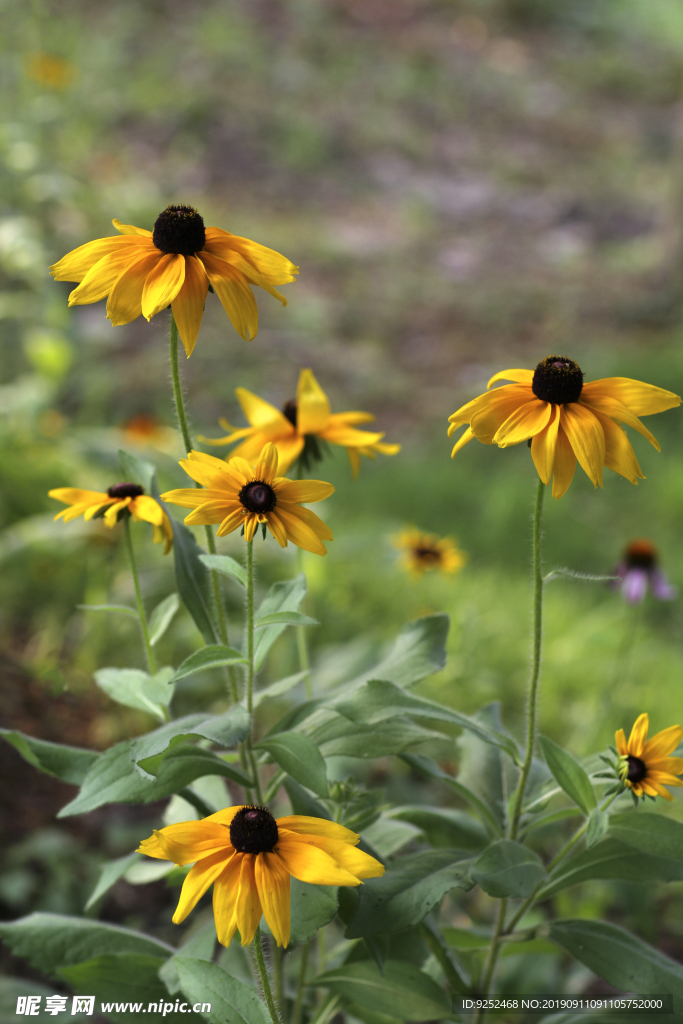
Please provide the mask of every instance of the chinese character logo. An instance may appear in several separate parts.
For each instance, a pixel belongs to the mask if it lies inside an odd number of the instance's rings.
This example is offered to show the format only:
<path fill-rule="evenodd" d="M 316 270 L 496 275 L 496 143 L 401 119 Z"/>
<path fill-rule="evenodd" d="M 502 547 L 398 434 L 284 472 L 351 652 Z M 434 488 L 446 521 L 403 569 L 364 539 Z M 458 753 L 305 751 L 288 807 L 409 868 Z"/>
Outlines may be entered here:
<path fill-rule="evenodd" d="M 82 1013 L 86 1015 L 92 1015 L 94 1011 L 95 996 L 74 996 L 72 1003 L 72 1015 L 79 1013 Z"/>

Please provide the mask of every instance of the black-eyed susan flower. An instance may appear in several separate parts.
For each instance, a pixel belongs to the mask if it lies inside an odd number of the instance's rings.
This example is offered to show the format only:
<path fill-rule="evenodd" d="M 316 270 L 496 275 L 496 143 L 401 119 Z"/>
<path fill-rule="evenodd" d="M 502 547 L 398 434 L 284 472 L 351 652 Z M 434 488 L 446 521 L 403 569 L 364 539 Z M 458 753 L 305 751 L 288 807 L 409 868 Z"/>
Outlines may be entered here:
<path fill-rule="evenodd" d="M 360 836 L 345 827 L 324 819 L 295 815 L 275 819 L 266 807 L 236 806 L 220 811 L 200 821 L 190 821 L 164 827 L 142 842 L 138 852 L 181 865 L 194 864 L 184 882 L 173 922 L 181 923 L 213 883 L 213 908 L 218 941 L 227 947 L 238 929 L 242 945 L 250 944 L 263 914 L 278 945 L 287 947 L 290 936 L 290 876 L 313 885 L 359 886 L 363 879 L 381 876 L 385 869 L 380 862 L 356 848 Z"/>
<path fill-rule="evenodd" d="M 300 372 L 296 398 L 287 402 L 281 411 L 245 388 L 237 388 L 235 392 L 250 427 L 234 428 L 224 418 L 219 421 L 230 434 L 218 439 L 199 438 L 204 444 L 223 445 L 241 441 L 232 455 L 254 460 L 268 441 L 274 443 L 278 450 L 280 470 L 284 473 L 300 456 L 305 466 L 320 459 L 322 455 L 320 441 L 342 446 L 347 450 L 354 476 L 358 475 L 361 457 L 375 458 L 377 454 L 394 455 L 400 450 L 400 445 L 383 442 L 384 433 L 359 430 L 356 425 L 373 421 L 375 415 L 364 412 L 349 412 L 332 414 L 329 400 L 309 368 Z"/>
<path fill-rule="evenodd" d="M 276 475 L 278 468 L 278 453 L 274 444 L 266 444 L 255 466 L 238 456 L 227 462 L 201 452 L 191 451 L 180 464 L 192 479 L 205 488 L 177 489 L 161 495 L 164 501 L 195 510 L 183 520 L 189 525 L 219 524 L 217 536 L 225 536 L 242 526 L 247 543 L 252 540 L 260 524 L 267 528 L 281 546 L 286 547 L 289 539 L 299 548 L 324 556 L 327 552 L 322 540 L 333 540 L 332 532 L 320 518 L 300 504 L 319 502 L 334 492 L 334 487 L 326 482 L 315 480 L 292 481 Z"/>
<path fill-rule="evenodd" d="M 661 446 L 638 418 L 679 406 L 682 399 L 674 393 L 632 379 L 620 377 L 606 378 L 584 384 L 582 371 L 574 361 L 562 356 L 549 356 L 538 364 L 535 370 L 514 369 L 497 372 L 489 381 L 488 388 L 501 379 L 513 382 L 476 398 L 450 416 L 449 437 L 462 425 L 469 425 L 453 448 L 452 457 L 475 436 L 481 442 L 506 447 L 530 440 L 532 457 L 540 478 L 546 484 L 553 480 L 553 496 L 558 499 L 566 492 L 573 478 L 577 460 L 595 486 L 602 485 L 603 465 L 634 483 L 644 478 L 632 447 L 621 424 L 628 425 L 643 435 L 659 451 Z"/>
<path fill-rule="evenodd" d="M 106 492 L 98 492 L 74 488 L 57 488 L 49 491 L 48 495 L 66 504 L 68 507 L 56 514 L 55 520 L 62 518 L 66 522 L 83 515 L 86 521 L 101 517 L 107 527 L 113 528 L 122 514 L 130 514 L 134 520 L 149 522 L 154 528 L 153 538 L 155 543 L 165 543 L 165 555 L 169 552 L 173 543 L 173 532 L 168 516 L 156 500 L 150 496 L 144 494 L 144 487 L 127 481 L 110 486 Z"/>
<path fill-rule="evenodd" d="M 442 538 L 434 534 L 425 533 L 414 527 L 399 532 L 392 539 L 394 546 L 403 552 L 401 560 L 404 568 L 414 576 L 422 576 L 424 572 L 437 569 L 451 575 L 461 569 L 466 560 L 465 554 L 459 550 L 453 538 L 449 537 Z"/>
<path fill-rule="evenodd" d="M 653 798 L 658 795 L 670 801 L 674 799 L 665 786 L 683 786 L 683 782 L 677 776 L 683 773 L 683 758 L 669 756 L 676 748 L 683 737 L 683 728 L 678 725 L 672 726 L 660 732 L 648 740 L 649 720 L 647 713 L 643 713 L 637 718 L 627 742 L 623 728 L 617 731 L 615 737 L 616 745 L 619 758 L 617 770 L 622 783 L 631 790 L 635 797 L 649 796 Z"/>
<path fill-rule="evenodd" d="M 247 341 L 257 336 L 258 312 L 251 286 L 258 285 L 286 305 L 286 300 L 273 286 L 293 281 L 298 268 L 282 255 L 246 238 L 236 236 L 216 227 L 206 227 L 200 214 L 190 206 L 170 205 L 156 220 L 153 231 L 112 220 L 120 235 L 93 240 L 70 252 L 49 269 L 56 280 L 81 282 L 69 295 L 69 305 L 94 303 L 108 296 L 107 316 L 115 326 L 129 323 L 142 314 L 149 320 L 156 314 L 170 305 L 188 358 L 193 349 L 198 335 L 209 286 L 213 288 L 237 332 Z"/>
<path fill-rule="evenodd" d="M 619 580 L 616 584 L 627 602 L 633 604 L 641 603 L 649 589 L 655 598 L 662 601 L 673 600 L 678 594 L 677 588 L 672 586 L 660 566 L 657 549 L 651 541 L 643 538 L 631 541 L 625 549 L 621 559 L 615 570 Z"/>

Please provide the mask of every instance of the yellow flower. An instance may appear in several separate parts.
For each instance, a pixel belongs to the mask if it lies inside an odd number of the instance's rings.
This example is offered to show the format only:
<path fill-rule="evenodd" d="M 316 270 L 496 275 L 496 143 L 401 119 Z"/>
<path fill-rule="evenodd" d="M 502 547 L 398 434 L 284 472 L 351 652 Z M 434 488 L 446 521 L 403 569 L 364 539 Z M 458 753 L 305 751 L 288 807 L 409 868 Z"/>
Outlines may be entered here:
<path fill-rule="evenodd" d="M 153 538 L 155 543 L 166 543 L 164 554 L 169 552 L 173 543 L 173 532 L 168 516 L 155 499 L 145 494 L 142 487 L 134 483 L 124 482 L 110 486 L 105 493 L 73 488 L 57 488 L 49 491 L 48 495 L 70 506 L 64 509 L 55 516 L 55 520 L 62 518 L 67 522 L 82 515 L 86 521 L 101 517 L 108 528 L 113 528 L 120 514 L 126 511 L 136 520 L 149 522 L 154 528 Z"/>
<path fill-rule="evenodd" d="M 617 731 L 615 737 L 617 750 L 619 755 L 619 775 L 623 783 L 632 790 L 636 797 L 659 795 L 670 801 L 674 799 L 665 786 L 683 786 L 683 782 L 675 776 L 683 774 L 683 758 L 668 756 L 678 745 L 683 737 L 683 728 L 678 725 L 670 727 L 660 732 L 647 742 L 649 719 L 645 712 L 639 716 L 634 725 L 627 743 L 623 728 Z"/>
<path fill-rule="evenodd" d="M 360 836 L 345 827 L 324 819 L 295 815 L 275 819 L 265 807 L 235 806 L 218 812 L 200 821 L 190 821 L 168 826 L 142 842 L 138 852 L 182 865 L 195 863 L 184 882 L 173 922 L 181 923 L 213 883 L 213 908 L 218 941 L 227 947 L 238 928 L 243 946 L 250 943 L 263 914 L 278 945 L 287 946 L 290 938 L 290 876 L 311 884 L 357 886 L 364 879 L 383 875 L 384 867 L 379 861 L 355 848 Z"/>
<path fill-rule="evenodd" d="M 305 465 L 322 457 L 318 439 L 347 448 L 354 476 L 358 476 L 361 455 L 374 459 L 377 453 L 391 455 L 400 451 L 400 445 L 383 443 L 384 432 L 369 432 L 355 429 L 355 425 L 373 421 L 375 417 L 371 413 L 359 412 L 331 413 L 329 400 L 309 368 L 300 372 L 296 398 L 287 402 L 282 411 L 244 388 L 237 388 L 235 392 L 250 427 L 234 428 L 224 419 L 218 420 L 231 434 L 218 439 L 197 438 L 206 444 L 219 445 L 230 444 L 243 438 L 242 443 L 232 453 L 251 461 L 258 456 L 264 444 L 271 442 L 277 446 L 281 469 L 284 473 L 300 455 Z"/>
<path fill-rule="evenodd" d="M 59 90 L 63 89 L 70 84 L 75 74 L 75 67 L 64 59 L 54 54 L 39 52 L 34 52 L 30 57 L 27 67 L 27 74 L 29 78 L 52 89 Z"/>
<path fill-rule="evenodd" d="M 470 424 L 454 447 L 452 456 L 474 437 L 484 443 L 506 447 L 531 439 L 531 454 L 541 480 L 547 485 L 553 477 L 553 496 L 558 499 L 566 492 L 573 478 L 577 460 L 595 486 L 602 485 L 603 465 L 634 483 L 644 477 L 627 436 L 619 423 L 626 424 L 641 433 L 659 451 L 661 446 L 637 417 L 657 413 L 680 405 L 682 399 L 673 393 L 632 379 L 620 377 L 607 378 L 584 384 L 582 371 L 573 360 L 560 356 L 548 356 L 534 370 L 514 369 L 499 372 L 490 379 L 488 388 L 503 378 L 514 382 L 476 398 L 450 416 L 449 437 L 462 425 Z"/>
<path fill-rule="evenodd" d="M 206 489 L 179 489 L 168 492 L 161 496 L 163 500 L 183 507 L 196 509 L 183 520 L 189 525 L 220 524 L 217 534 L 222 537 L 243 526 L 246 542 L 251 541 L 259 525 L 266 526 L 282 548 L 286 547 L 289 539 L 298 547 L 324 556 L 327 552 L 322 540 L 333 540 L 331 530 L 315 514 L 301 506 L 301 502 L 312 503 L 322 500 L 334 492 L 334 486 L 318 480 L 292 481 L 276 475 L 278 468 L 278 454 L 274 444 L 266 444 L 255 466 L 238 456 L 226 462 L 204 453 L 192 451 L 180 463 L 190 477 Z"/>
<path fill-rule="evenodd" d="M 441 538 L 434 534 L 427 534 L 412 526 L 391 538 L 395 547 L 403 551 L 402 562 L 405 569 L 413 575 L 422 576 L 425 571 L 437 569 L 450 574 L 457 572 L 464 564 L 466 560 L 465 554 L 459 550 L 452 537 Z"/>
<path fill-rule="evenodd" d="M 56 280 L 81 282 L 69 295 L 69 305 L 94 303 L 108 296 L 107 316 L 115 326 L 129 323 L 142 314 L 149 320 L 170 305 L 188 358 L 192 352 L 198 335 L 209 286 L 215 291 L 234 327 L 245 340 L 251 340 L 257 335 L 258 311 L 250 285 L 258 285 L 286 305 L 286 299 L 272 286 L 292 281 L 299 269 L 282 255 L 250 240 L 213 227 L 205 228 L 203 218 L 191 206 L 167 206 L 156 220 L 153 231 L 112 221 L 121 235 L 94 240 L 70 252 L 50 269 Z"/>

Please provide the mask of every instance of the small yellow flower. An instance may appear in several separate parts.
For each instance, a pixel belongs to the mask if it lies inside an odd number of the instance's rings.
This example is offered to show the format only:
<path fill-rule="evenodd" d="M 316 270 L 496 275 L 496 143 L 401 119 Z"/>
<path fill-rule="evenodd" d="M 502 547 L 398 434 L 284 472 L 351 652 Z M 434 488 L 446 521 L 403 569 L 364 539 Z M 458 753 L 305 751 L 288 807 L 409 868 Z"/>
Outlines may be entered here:
<path fill-rule="evenodd" d="M 466 561 L 466 555 L 459 550 L 453 538 L 449 537 L 441 538 L 437 535 L 424 533 L 415 527 L 411 527 L 394 536 L 392 540 L 395 547 L 403 552 L 401 560 L 404 568 L 413 575 L 422 576 L 424 572 L 437 569 L 445 573 L 452 574 L 460 570 Z"/>
<path fill-rule="evenodd" d="M 177 430 L 165 425 L 154 416 L 146 414 L 137 414 L 120 426 L 127 442 L 138 445 L 157 449 L 168 454 L 177 455 L 179 444 L 179 436 Z"/>
<path fill-rule="evenodd" d="M 282 548 L 290 541 L 305 550 L 324 556 L 327 552 L 322 540 L 333 540 L 332 531 L 310 510 L 301 507 L 301 503 L 313 503 L 324 499 L 334 492 L 334 486 L 319 480 L 292 481 L 276 475 L 278 468 L 278 454 L 274 444 L 266 444 L 255 466 L 238 456 L 226 462 L 204 453 L 192 451 L 179 463 L 192 478 L 206 489 L 179 489 L 168 492 L 161 496 L 163 500 L 183 507 L 196 509 L 183 520 L 189 525 L 220 524 L 217 534 L 222 537 L 243 526 L 245 541 L 252 540 L 260 523 L 266 526 Z"/>
<path fill-rule="evenodd" d="M 98 492 L 74 488 L 57 488 L 49 491 L 48 495 L 70 506 L 64 509 L 55 516 L 55 520 L 62 518 L 66 522 L 83 515 L 86 521 L 101 517 L 107 527 L 113 528 L 118 520 L 119 515 L 126 511 L 136 520 L 150 523 L 154 529 L 153 538 L 155 543 L 165 543 L 164 555 L 169 552 L 173 543 L 173 532 L 168 516 L 155 499 L 145 494 L 142 486 L 129 482 L 123 482 L 110 486 L 106 492 Z"/>
<path fill-rule="evenodd" d="M 660 796 L 672 802 L 673 798 L 665 786 L 683 786 L 683 782 L 677 776 L 683 773 L 683 758 L 668 756 L 679 744 L 683 736 L 683 728 L 678 725 L 672 726 L 658 733 L 648 741 L 649 719 L 647 714 L 643 713 L 636 719 L 627 743 L 623 729 L 619 729 L 614 736 L 619 757 L 619 776 L 624 785 L 631 789 L 636 797 Z"/>
<path fill-rule="evenodd" d="M 70 252 L 49 269 L 55 280 L 81 282 L 69 295 L 69 305 L 94 303 L 108 296 L 107 316 L 115 326 L 129 323 L 142 314 L 149 320 L 170 305 L 188 358 L 192 352 L 198 335 L 209 286 L 215 291 L 235 329 L 246 340 L 253 340 L 258 330 L 258 310 L 250 285 L 258 285 L 286 305 L 286 299 L 272 286 L 293 281 L 298 268 L 282 255 L 246 238 L 236 236 L 216 227 L 206 227 L 200 214 L 191 206 L 171 205 L 159 215 L 152 231 L 112 220 L 113 225 L 121 234 L 91 241 Z"/>
<path fill-rule="evenodd" d="M 218 421 L 231 434 L 219 439 L 197 438 L 205 444 L 220 445 L 243 441 L 233 452 L 233 456 L 240 456 L 248 460 L 254 460 L 268 441 L 274 443 L 278 451 L 280 470 L 284 473 L 300 456 L 305 464 L 322 458 L 319 440 L 347 448 L 354 476 L 358 475 L 362 455 L 374 459 L 377 453 L 388 455 L 397 454 L 401 445 L 382 442 L 384 432 L 371 432 L 355 429 L 357 424 L 374 421 L 375 417 L 371 413 L 359 412 L 331 413 L 329 400 L 309 368 L 300 372 L 296 398 L 287 402 L 282 411 L 244 388 L 237 388 L 235 392 L 250 427 L 234 428 L 224 418 Z"/>
<path fill-rule="evenodd" d="M 449 437 L 462 425 L 470 424 L 452 450 L 452 457 L 474 437 L 484 443 L 506 447 L 531 439 L 531 455 L 540 478 L 546 486 L 553 479 L 553 496 L 558 499 L 566 492 L 573 478 L 577 460 L 595 486 L 602 485 L 603 465 L 634 483 L 644 477 L 621 422 L 643 434 L 659 452 L 661 446 L 637 417 L 657 413 L 680 405 L 682 399 L 672 392 L 628 378 L 607 378 L 584 384 L 582 371 L 574 361 L 562 356 L 549 356 L 538 364 L 535 370 L 513 369 L 495 373 L 487 387 L 504 378 L 513 382 L 476 398 L 450 416 Z"/>
<path fill-rule="evenodd" d="M 275 819 L 266 807 L 234 806 L 218 812 L 200 821 L 190 821 L 168 826 L 142 842 L 138 852 L 181 865 L 194 864 L 184 882 L 173 921 L 181 924 L 213 883 L 213 908 L 218 941 L 227 947 L 238 928 L 243 946 L 251 943 L 263 914 L 278 945 L 287 947 L 290 936 L 290 876 L 310 884 L 357 886 L 365 879 L 383 875 L 384 867 L 379 861 L 355 848 L 360 836 L 345 827 L 324 819 L 295 815 Z"/>
<path fill-rule="evenodd" d="M 34 52 L 30 57 L 27 67 L 27 74 L 30 79 L 55 90 L 60 90 L 66 88 L 74 78 L 75 72 L 74 66 L 64 59 L 56 55 L 42 52 Z"/>

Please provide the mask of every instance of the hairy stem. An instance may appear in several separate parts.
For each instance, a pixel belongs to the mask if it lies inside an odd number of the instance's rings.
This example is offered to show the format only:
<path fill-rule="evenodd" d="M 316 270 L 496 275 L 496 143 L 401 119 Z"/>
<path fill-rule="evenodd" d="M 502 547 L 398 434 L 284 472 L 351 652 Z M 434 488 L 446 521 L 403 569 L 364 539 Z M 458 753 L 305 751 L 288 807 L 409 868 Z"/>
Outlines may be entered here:
<path fill-rule="evenodd" d="M 253 539 L 247 543 L 246 573 L 247 577 L 247 616 L 246 627 L 247 641 L 246 690 L 247 709 L 252 721 L 251 730 L 245 741 L 246 751 L 255 785 L 256 798 L 259 805 L 263 804 L 263 798 L 257 764 L 253 749 L 253 702 L 254 666 L 254 566 Z"/>
<path fill-rule="evenodd" d="M 310 947 L 310 939 L 302 947 L 301 957 L 295 1001 L 292 1016 L 292 1024 L 301 1024 L 304 991 L 306 983 L 306 976 Z"/>
<path fill-rule="evenodd" d="M 505 928 L 505 920 L 507 908 L 507 899 L 503 897 L 500 901 L 497 920 L 494 934 L 489 949 L 485 966 L 480 985 L 480 994 L 484 996 L 488 994 L 491 985 L 500 947 L 500 940 Z M 475 1024 L 479 1024 L 486 1012 L 482 1007 L 476 1011 Z"/>
<path fill-rule="evenodd" d="M 124 533 L 134 586 L 136 598 L 138 617 L 141 630 L 150 674 L 155 675 L 157 670 L 156 661 L 150 637 L 148 624 L 140 588 L 130 527 L 130 514 L 126 511 L 123 516 L 124 522 Z"/>
<path fill-rule="evenodd" d="M 300 670 L 306 673 L 304 681 L 307 700 L 312 698 L 312 690 L 308 649 L 307 640 L 306 627 L 297 625 L 296 629 L 298 653 Z M 297 569 L 297 575 L 303 573 L 303 550 L 297 547 L 296 551 Z"/>
<path fill-rule="evenodd" d="M 257 926 L 253 942 L 253 949 L 254 957 L 259 975 L 262 990 L 264 998 L 272 1023 L 273 1024 L 281 1024 L 281 1018 L 276 1005 L 272 992 L 264 955 L 260 929 L 260 926 Z"/>

